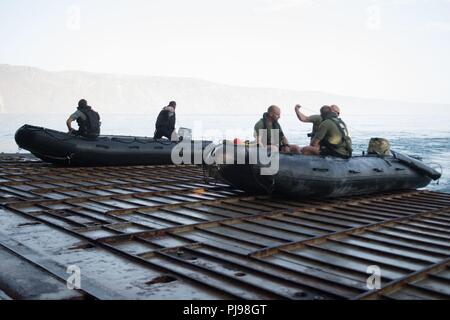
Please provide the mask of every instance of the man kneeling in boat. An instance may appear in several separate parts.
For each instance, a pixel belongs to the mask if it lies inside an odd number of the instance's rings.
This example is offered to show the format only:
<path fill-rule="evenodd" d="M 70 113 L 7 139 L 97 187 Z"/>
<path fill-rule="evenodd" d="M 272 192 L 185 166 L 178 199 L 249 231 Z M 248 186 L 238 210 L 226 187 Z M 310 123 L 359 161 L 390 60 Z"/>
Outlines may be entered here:
<path fill-rule="evenodd" d="M 349 135 L 345 123 L 339 118 L 337 113 L 330 107 L 323 107 L 321 110 L 321 116 L 324 120 L 317 129 L 317 131 L 312 139 L 310 146 L 302 148 L 302 153 L 306 155 L 311 155 L 334 156 L 344 158 L 350 158 L 352 155 L 352 141 Z"/>
<path fill-rule="evenodd" d="M 263 118 L 256 123 L 254 127 L 254 135 L 257 141 L 257 144 L 265 146 L 270 146 L 273 148 L 278 148 L 280 152 L 285 153 L 301 153 L 301 148 L 296 145 L 290 145 L 279 124 L 278 119 L 280 118 L 281 112 L 280 108 L 272 104 L 268 109 L 266 113 L 264 113 Z M 272 141 L 272 130 L 278 130 L 278 141 Z"/>
<path fill-rule="evenodd" d="M 69 133 L 89 138 L 97 138 L 100 133 L 100 126 L 101 126 L 99 114 L 90 107 L 85 99 L 81 99 L 78 103 L 78 110 L 74 113 L 67 119 L 66 124 L 68 128 Z M 79 128 L 78 130 L 74 130 L 71 125 L 72 121 L 77 121 Z"/>

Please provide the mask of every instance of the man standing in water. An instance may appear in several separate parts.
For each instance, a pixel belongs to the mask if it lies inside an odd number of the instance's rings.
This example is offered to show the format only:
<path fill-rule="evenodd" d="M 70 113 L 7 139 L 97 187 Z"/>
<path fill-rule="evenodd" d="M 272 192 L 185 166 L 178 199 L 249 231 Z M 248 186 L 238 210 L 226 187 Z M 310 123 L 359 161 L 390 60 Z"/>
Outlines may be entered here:
<path fill-rule="evenodd" d="M 288 141 L 281 128 L 278 121 L 281 115 L 281 109 L 277 106 L 273 105 L 268 108 L 267 113 L 264 113 L 263 118 L 256 123 L 254 127 L 254 135 L 256 139 L 258 144 L 265 146 L 269 146 L 279 148 L 279 151 L 283 153 L 295 153 L 299 154 L 301 151 L 300 147 L 296 145 L 289 145 Z M 272 141 L 272 130 L 278 130 L 278 141 Z"/>

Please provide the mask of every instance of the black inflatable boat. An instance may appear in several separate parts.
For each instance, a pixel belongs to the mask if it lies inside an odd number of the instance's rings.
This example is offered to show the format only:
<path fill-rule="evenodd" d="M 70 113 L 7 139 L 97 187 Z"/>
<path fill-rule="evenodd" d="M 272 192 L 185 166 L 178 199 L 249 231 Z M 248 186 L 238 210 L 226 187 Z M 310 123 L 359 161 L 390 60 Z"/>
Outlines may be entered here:
<path fill-rule="evenodd" d="M 433 180 L 438 180 L 442 174 L 418 160 L 396 152 L 392 152 L 392 156 L 381 157 L 376 155 L 356 156 L 349 159 L 343 159 L 332 157 L 279 154 L 278 169 L 276 173 L 267 175 L 262 175 L 261 169 L 274 167 L 273 163 L 269 165 L 261 160 L 255 150 L 260 150 L 255 147 L 220 145 L 211 153 L 207 162 L 210 164 L 208 172 L 212 176 L 217 177 L 238 188 L 251 193 L 266 193 L 287 196 L 295 198 L 318 197 L 337 197 L 385 192 L 393 190 L 415 189 L 425 187 Z"/>
<path fill-rule="evenodd" d="M 45 128 L 28 125 L 25 125 L 18 129 L 15 135 L 16 142 L 20 148 L 30 151 L 34 155 L 46 162 L 63 165 L 86 166 L 112 166 L 135 165 L 160 165 L 173 164 L 171 154 L 173 149 L 179 143 L 164 139 L 156 139 L 143 137 L 121 136 L 100 136 L 95 139 L 90 139 L 78 136 Z M 187 142 L 182 142 L 192 144 L 191 164 L 196 156 L 197 160 L 201 155 L 196 155 L 194 151 L 201 153 L 204 148 L 212 143 L 209 141 L 193 141 Z M 200 146 L 194 149 L 194 144 Z"/>

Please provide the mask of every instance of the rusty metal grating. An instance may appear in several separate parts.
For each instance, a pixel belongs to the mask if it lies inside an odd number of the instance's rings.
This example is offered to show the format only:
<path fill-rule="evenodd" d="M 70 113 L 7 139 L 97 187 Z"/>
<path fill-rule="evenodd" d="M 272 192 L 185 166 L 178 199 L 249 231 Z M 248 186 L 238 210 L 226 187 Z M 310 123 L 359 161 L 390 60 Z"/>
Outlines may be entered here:
<path fill-rule="evenodd" d="M 422 191 L 408 191 L 336 200 L 317 200 L 301 201 L 248 195 L 204 176 L 201 168 L 193 166 L 114 167 L 102 168 L 58 168 L 29 159 L 11 158 L 0 160 L 0 236 L 0 245 L 31 263 L 37 264 L 36 255 L 43 255 L 62 267 L 75 263 L 87 272 L 88 283 L 81 290 L 85 297 L 108 298 L 117 295 L 130 299 L 433 299 L 450 299 L 450 194 Z M 367 285 L 367 268 L 374 265 L 381 269 L 381 289 L 369 289 Z M 63 276 L 47 263 L 40 262 L 39 266 L 62 281 Z M 15 243 L 31 249 L 35 254 L 21 253 Z"/>

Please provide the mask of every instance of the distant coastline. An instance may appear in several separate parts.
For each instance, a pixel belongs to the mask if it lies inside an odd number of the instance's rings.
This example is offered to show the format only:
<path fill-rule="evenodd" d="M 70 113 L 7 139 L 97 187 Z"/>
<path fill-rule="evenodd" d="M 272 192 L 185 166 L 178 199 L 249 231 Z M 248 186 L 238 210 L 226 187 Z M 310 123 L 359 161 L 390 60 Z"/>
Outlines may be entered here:
<path fill-rule="evenodd" d="M 419 103 L 352 97 L 316 91 L 299 91 L 283 89 L 234 86 L 190 78 L 121 75 L 74 71 L 51 72 L 32 67 L 0 64 L 0 112 L 4 114 L 30 114 L 34 113 L 45 114 L 67 114 L 81 97 L 85 98 L 94 106 L 106 113 L 114 114 L 119 113 L 147 114 L 156 113 L 171 100 L 179 101 L 179 114 L 200 115 L 244 115 L 261 114 L 270 104 L 277 104 L 286 111 L 292 109 L 295 104 L 299 103 L 312 112 L 325 104 L 338 104 L 349 114 L 358 115 L 377 114 L 384 115 L 388 114 L 393 115 L 415 112 L 432 112 L 438 114 L 450 112 L 450 104 Z"/>

